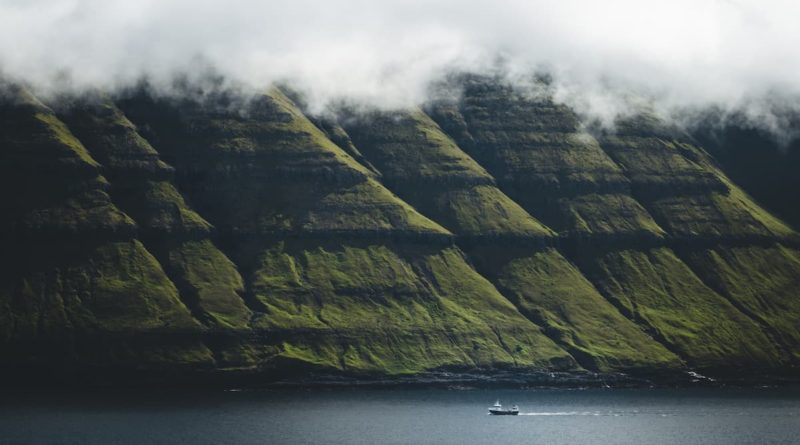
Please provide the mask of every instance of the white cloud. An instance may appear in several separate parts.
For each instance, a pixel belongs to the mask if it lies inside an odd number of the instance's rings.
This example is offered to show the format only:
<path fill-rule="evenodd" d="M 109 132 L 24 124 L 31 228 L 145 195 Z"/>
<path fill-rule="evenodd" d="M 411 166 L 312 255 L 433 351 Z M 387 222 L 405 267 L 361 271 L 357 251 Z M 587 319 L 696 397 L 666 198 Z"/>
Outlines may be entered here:
<path fill-rule="evenodd" d="M 234 81 L 258 87 L 287 78 L 301 85 L 319 103 L 340 96 L 393 106 L 423 101 L 427 84 L 449 68 L 487 69 L 500 54 L 516 69 L 546 66 L 555 72 L 563 99 L 585 106 L 586 112 L 604 114 L 613 112 L 618 91 L 634 89 L 651 93 L 668 109 L 714 105 L 727 109 L 748 106 L 766 97 L 796 97 L 800 92 L 800 34 L 797 30 L 800 2 L 773 0 L 606 0 L 602 1 L 480 0 L 331 0 L 327 1 L 185 0 L 0 0 L 0 71 L 43 88 L 86 87 L 112 88 L 131 83 L 145 74 L 164 86 L 176 72 L 194 72 L 200 59 Z"/>

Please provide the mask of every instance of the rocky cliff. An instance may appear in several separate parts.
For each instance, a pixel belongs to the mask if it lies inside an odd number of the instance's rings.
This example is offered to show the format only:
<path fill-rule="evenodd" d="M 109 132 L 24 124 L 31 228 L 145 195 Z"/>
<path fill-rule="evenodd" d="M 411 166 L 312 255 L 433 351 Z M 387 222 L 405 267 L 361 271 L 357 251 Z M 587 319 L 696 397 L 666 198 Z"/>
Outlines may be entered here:
<path fill-rule="evenodd" d="M 377 376 L 413 375 L 427 371 L 528 372 L 678 374 L 691 369 L 716 375 L 793 375 L 800 360 L 800 238 L 794 229 L 760 206 L 728 176 L 728 169 L 694 138 L 643 112 L 619 121 L 614 130 L 588 132 L 574 111 L 543 94 L 531 95 L 495 78 L 466 75 L 449 80 L 460 99 L 432 101 L 421 108 L 394 112 L 344 109 L 335 116 L 310 116 L 292 93 L 275 88 L 249 97 L 216 88 L 163 97 L 142 88 L 113 96 L 98 92 L 41 101 L 22 86 L 4 84 L 0 100 L 0 325 L 0 362 L 7 373 L 33 372 L 249 375 L 264 381 L 313 373 Z"/>

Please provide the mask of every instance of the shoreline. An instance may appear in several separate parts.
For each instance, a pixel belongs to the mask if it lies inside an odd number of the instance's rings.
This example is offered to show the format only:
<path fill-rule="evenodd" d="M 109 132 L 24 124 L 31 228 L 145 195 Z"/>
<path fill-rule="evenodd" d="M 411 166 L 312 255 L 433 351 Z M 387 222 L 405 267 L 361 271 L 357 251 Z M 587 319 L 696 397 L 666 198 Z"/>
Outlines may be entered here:
<path fill-rule="evenodd" d="M 800 373 L 793 369 L 759 373 L 750 372 L 726 373 L 688 370 L 656 371 L 631 373 L 617 372 L 602 373 L 585 371 L 465 370 L 440 370 L 408 375 L 365 374 L 318 372 L 269 372 L 237 371 L 211 372 L 176 370 L 92 370 L 8 369 L 0 370 L 0 390 L 58 389 L 161 389 L 170 388 L 191 390 L 216 389 L 295 389 L 362 388 L 390 389 L 419 388 L 454 389 L 505 388 L 513 389 L 554 388 L 578 389 L 583 388 L 667 388 L 690 387 L 741 387 L 746 388 L 796 386 L 800 385 Z"/>

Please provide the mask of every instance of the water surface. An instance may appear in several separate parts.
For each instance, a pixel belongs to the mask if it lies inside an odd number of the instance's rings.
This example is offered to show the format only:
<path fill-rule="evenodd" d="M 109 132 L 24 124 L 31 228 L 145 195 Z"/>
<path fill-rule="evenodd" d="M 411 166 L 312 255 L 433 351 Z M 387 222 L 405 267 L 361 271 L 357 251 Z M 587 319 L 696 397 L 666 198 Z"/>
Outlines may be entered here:
<path fill-rule="evenodd" d="M 800 443 L 800 392 L 796 389 L 703 389 L 478 390 L 398 389 L 257 390 L 193 392 L 152 391 L 123 391 L 3 396 L 0 405 L 0 443 L 105 444 L 285 444 L 693 444 L 779 444 Z M 519 404 L 521 416 L 487 416 L 487 407 L 498 398 L 506 404 Z"/>

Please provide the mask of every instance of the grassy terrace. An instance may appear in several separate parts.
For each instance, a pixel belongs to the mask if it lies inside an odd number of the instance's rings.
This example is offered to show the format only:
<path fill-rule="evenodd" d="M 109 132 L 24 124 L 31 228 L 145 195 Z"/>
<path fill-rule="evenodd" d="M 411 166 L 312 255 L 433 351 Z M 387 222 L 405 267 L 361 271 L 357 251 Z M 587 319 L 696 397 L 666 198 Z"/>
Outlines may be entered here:
<path fill-rule="evenodd" d="M 796 360 L 799 356 L 794 346 L 800 342 L 800 331 L 798 324 L 800 317 L 800 302 L 797 297 L 797 283 L 800 278 L 800 252 L 777 244 L 770 247 L 719 247 L 711 249 L 689 250 L 681 255 L 704 280 L 710 286 L 729 299 L 733 305 L 765 327 L 767 333 L 772 335 L 782 349 Z"/>
<path fill-rule="evenodd" d="M 679 359 L 624 316 L 604 299 L 595 287 L 566 259 L 554 249 L 532 253 L 517 249 L 516 255 L 509 255 L 510 248 L 475 250 L 473 255 L 483 258 L 479 269 L 496 282 L 499 289 L 528 317 L 545 328 L 545 332 L 559 344 L 563 346 L 587 368 L 605 371 L 616 369 L 658 368 L 665 369 L 681 365 Z"/>
<path fill-rule="evenodd" d="M 527 213 L 494 185 L 494 179 L 447 136 L 436 123 L 418 109 L 405 114 L 373 112 L 351 118 L 345 128 L 357 148 L 381 174 L 381 180 L 416 208 L 458 235 L 474 237 L 513 236 L 523 238 L 543 238 L 555 236 L 552 231 Z"/>
<path fill-rule="evenodd" d="M 294 357 L 299 354 L 310 361 L 338 368 L 373 370 L 385 366 L 393 372 L 410 372 L 446 366 L 500 366 L 569 367 L 573 360 L 518 312 L 490 283 L 471 268 L 457 249 L 438 250 L 370 245 L 363 247 L 338 246 L 313 248 L 295 247 L 282 243 L 264 252 L 252 277 L 252 289 L 265 311 L 255 324 L 263 328 L 326 331 L 331 339 L 351 337 L 353 332 L 362 334 L 359 338 L 321 348 L 286 341 L 284 355 Z"/>
<path fill-rule="evenodd" d="M 733 357 L 743 365 L 768 367 L 780 363 L 783 359 L 776 348 L 756 323 L 734 307 L 730 302 L 705 285 L 698 276 L 669 249 L 661 248 L 644 251 L 627 250 L 615 252 L 590 260 L 584 267 L 592 280 L 609 300 L 613 302 L 627 315 L 694 366 L 703 367 L 721 366 Z"/>
<path fill-rule="evenodd" d="M 509 87 L 495 78 L 460 77 L 461 100 L 400 112 L 363 111 L 351 115 L 310 117 L 277 88 L 248 97 L 217 89 L 167 97 L 133 91 L 113 98 L 100 94 L 64 100 L 51 109 L 20 87 L 0 99 L 0 226 L 7 248 L 0 252 L 0 349 L 4 366 L 111 366 L 132 370 L 252 371 L 300 377 L 305 372 L 346 372 L 370 376 L 411 374 L 431 370 L 542 370 L 658 373 L 701 369 L 785 371 L 800 362 L 799 254 L 796 233 L 742 191 L 701 147 L 647 113 L 620 124 L 615 134 L 589 135 L 574 111 L 547 98 Z"/>
<path fill-rule="evenodd" d="M 546 334 L 589 369 L 602 370 L 646 368 L 653 365 L 666 368 L 680 366 L 680 360 L 627 319 L 601 296 L 573 265 L 555 250 L 537 251 L 507 246 L 497 248 L 493 239 L 499 235 L 539 237 L 553 234 L 492 184 L 473 185 L 468 181 L 454 182 L 453 176 L 481 178 L 487 174 L 481 169 L 463 169 L 469 159 L 448 137 L 441 135 L 440 127 L 414 113 L 407 115 L 368 113 L 350 121 L 345 127 L 357 148 L 381 174 L 381 178 L 423 213 L 442 223 L 457 235 L 486 240 L 474 243 L 468 252 L 478 267 L 525 316 L 544 328 Z M 663 233 L 635 201 L 608 195 L 589 195 L 583 201 L 567 200 L 576 203 L 570 214 L 588 231 L 610 231 L 619 228 L 613 224 L 641 225 L 658 234 Z M 609 207 L 621 209 L 614 222 L 606 216 Z M 424 169 L 415 169 L 422 161 Z"/>
<path fill-rule="evenodd" d="M 531 366 L 562 369 L 576 366 L 572 358 L 541 333 L 540 328 L 523 317 L 494 287 L 471 268 L 459 251 L 432 246 L 422 248 L 427 236 L 449 237 L 451 233 L 416 210 L 377 181 L 372 173 L 324 137 L 285 96 L 275 91 L 254 99 L 252 114 L 221 113 L 198 106 L 188 113 L 180 113 L 162 134 L 157 122 L 148 121 L 145 111 L 129 104 L 131 115 L 154 129 L 153 139 L 164 141 L 155 148 L 173 158 L 178 171 L 178 185 L 217 228 L 234 236 L 224 250 L 244 274 L 244 291 L 254 310 L 251 326 L 260 331 L 287 333 L 287 338 L 273 345 L 269 367 L 284 360 L 335 369 L 404 373 L 446 366 Z M 190 165 L 202 184 L 180 175 L 182 165 Z M 418 235 L 395 242 L 393 234 Z M 197 141 L 194 150 L 185 145 L 185 140 Z M 477 166 L 463 154 L 461 162 Z M 439 132 L 438 141 L 448 140 Z"/>
<path fill-rule="evenodd" d="M 111 197 L 125 212 L 133 217 L 140 229 L 140 235 L 148 249 L 153 252 L 178 291 L 182 301 L 196 319 L 213 328 L 243 329 L 247 327 L 251 313 L 241 297 L 244 282 L 232 262 L 213 244 L 209 237 L 213 227 L 186 203 L 184 198 L 169 179 L 173 169 L 161 160 L 157 151 L 137 131 L 136 127 L 108 98 L 101 96 L 82 102 L 70 103 L 60 111 L 66 121 L 70 122 L 91 152 L 102 159 L 107 172 L 114 180 L 111 186 Z"/>

